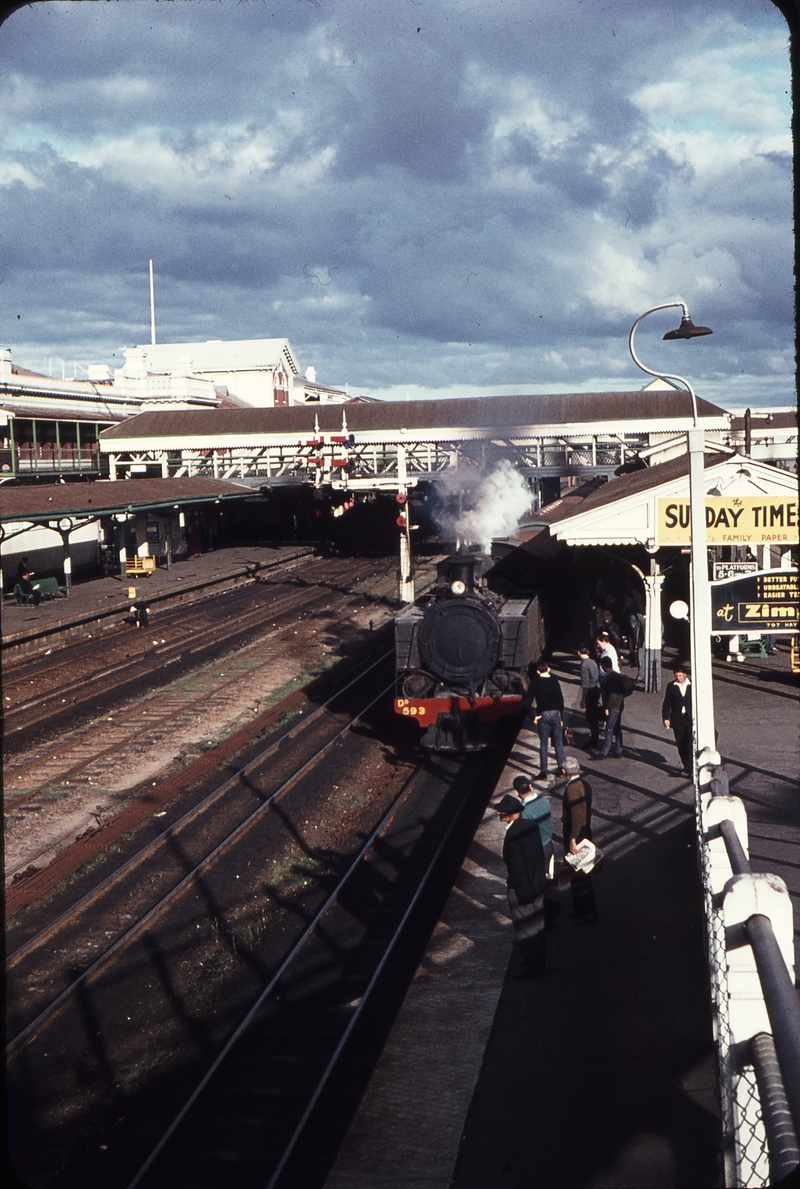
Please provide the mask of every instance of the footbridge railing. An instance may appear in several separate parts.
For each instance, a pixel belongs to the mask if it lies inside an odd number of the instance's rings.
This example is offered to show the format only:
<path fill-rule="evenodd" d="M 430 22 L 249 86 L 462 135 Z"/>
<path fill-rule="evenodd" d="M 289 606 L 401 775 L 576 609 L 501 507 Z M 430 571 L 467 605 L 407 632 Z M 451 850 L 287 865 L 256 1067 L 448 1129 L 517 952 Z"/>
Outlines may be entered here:
<path fill-rule="evenodd" d="M 800 1165 L 800 1002 L 794 981 L 793 910 L 786 884 L 778 876 L 753 872 L 749 863 L 747 817 L 743 801 L 729 793 L 728 778 L 717 753 L 705 751 L 700 757 L 697 817 L 705 906 L 723 1133 L 723 1172 L 725 1189 L 746 1189 L 777 1184 Z"/>

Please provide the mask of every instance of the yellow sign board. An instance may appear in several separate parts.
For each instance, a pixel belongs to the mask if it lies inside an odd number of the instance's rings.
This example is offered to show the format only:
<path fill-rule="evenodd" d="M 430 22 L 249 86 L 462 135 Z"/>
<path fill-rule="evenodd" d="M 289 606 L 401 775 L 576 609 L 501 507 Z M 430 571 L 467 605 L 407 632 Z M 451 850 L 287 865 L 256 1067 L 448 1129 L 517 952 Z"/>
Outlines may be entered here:
<path fill-rule="evenodd" d="M 796 544 L 800 542 L 798 527 L 800 519 L 800 503 L 796 496 L 764 496 L 754 497 L 706 497 L 706 523 L 707 543 L 711 545 L 756 544 Z M 690 543 L 690 501 L 683 498 L 658 498 L 657 545 L 685 545 Z"/>

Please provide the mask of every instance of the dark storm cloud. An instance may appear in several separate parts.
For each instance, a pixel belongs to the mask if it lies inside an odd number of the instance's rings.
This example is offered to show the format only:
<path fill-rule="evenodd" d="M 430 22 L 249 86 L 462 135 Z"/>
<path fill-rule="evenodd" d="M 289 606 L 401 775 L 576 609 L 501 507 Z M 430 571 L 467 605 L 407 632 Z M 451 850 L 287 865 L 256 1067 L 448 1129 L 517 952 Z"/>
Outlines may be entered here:
<path fill-rule="evenodd" d="M 32 351 L 68 341 L 79 356 L 103 359 L 145 323 L 147 258 L 155 258 L 160 338 L 290 336 L 303 364 L 314 361 L 329 376 L 367 385 L 497 383 L 515 375 L 537 383 L 586 383 L 624 370 L 626 332 L 635 313 L 677 293 L 702 304 L 702 319 L 718 316 L 753 328 L 753 349 L 742 348 L 741 360 L 777 375 L 791 354 L 790 184 L 789 140 L 776 117 L 781 29 L 761 0 L 675 1 L 665 22 L 660 4 L 591 0 L 418 0 L 153 3 L 38 4 L 15 13 L 0 31 L 0 57 L 6 82 L 0 110 L 5 149 L 0 175 L 6 337 Z M 724 374 L 724 352 L 715 342 L 703 357 Z M 754 316 L 773 329 L 769 347 Z"/>

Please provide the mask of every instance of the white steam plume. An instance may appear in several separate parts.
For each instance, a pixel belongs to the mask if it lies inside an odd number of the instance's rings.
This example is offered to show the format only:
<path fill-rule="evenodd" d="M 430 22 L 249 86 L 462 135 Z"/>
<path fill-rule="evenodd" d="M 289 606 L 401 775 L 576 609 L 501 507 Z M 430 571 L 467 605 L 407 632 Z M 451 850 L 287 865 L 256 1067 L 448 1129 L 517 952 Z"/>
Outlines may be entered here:
<path fill-rule="evenodd" d="M 503 458 L 488 476 L 474 469 L 449 472 L 438 490 L 444 506 L 439 509 L 437 519 L 440 529 L 447 538 L 479 546 L 488 553 L 493 538 L 507 535 L 515 530 L 519 522 L 529 510 L 532 497 L 528 485 L 509 460 Z"/>

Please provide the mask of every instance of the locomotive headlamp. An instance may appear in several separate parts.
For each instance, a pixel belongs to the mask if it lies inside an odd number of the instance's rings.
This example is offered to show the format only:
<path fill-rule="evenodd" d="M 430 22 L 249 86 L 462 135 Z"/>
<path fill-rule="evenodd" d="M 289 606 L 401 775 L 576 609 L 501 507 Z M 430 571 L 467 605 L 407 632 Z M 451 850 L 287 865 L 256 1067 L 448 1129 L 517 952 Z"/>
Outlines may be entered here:
<path fill-rule="evenodd" d="M 457 579 L 451 583 L 451 592 L 455 595 L 461 595 L 465 593 L 466 589 L 466 585 L 464 581 Z"/>

